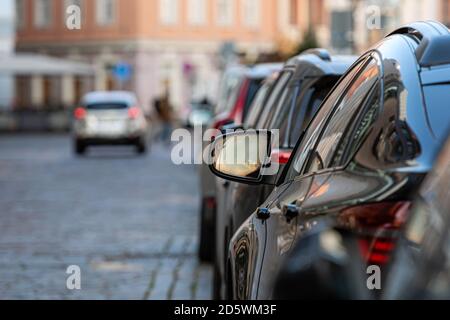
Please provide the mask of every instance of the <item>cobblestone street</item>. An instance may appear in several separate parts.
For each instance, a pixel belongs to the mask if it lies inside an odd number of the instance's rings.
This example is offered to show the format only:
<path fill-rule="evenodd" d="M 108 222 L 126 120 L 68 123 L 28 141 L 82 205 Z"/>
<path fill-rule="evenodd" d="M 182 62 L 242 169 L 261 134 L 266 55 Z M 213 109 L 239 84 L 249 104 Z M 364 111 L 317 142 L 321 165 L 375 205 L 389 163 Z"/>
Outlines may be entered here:
<path fill-rule="evenodd" d="M 159 145 L 154 145 L 148 155 L 143 157 L 136 156 L 133 148 L 99 148 L 90 150 L 86 157 L 78 158 L 72 155 L 70 136 L 50 135 L 5 135 L 0 137 L 0 299 L 209 299 L 211 290 L 211 269 L 197 262 L 198 194 L 197 174 L 194 167 L 172 165 L 169 150 Z M 66 269 L 71 265 L 78 265 L 81 269 L 81 290 L 67 290 L 66 285 Z"/>

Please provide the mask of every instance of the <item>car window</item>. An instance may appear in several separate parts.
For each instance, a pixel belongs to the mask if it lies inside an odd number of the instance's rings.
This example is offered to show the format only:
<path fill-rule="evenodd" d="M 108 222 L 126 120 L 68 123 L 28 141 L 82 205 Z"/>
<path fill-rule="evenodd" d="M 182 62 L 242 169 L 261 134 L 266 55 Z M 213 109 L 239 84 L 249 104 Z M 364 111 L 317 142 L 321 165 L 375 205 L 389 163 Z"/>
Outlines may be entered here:
<path fill-rule="evenodd" d="M 104 103 L 92 103 L 87 105 L 86 108 L 89 110 L 114 110 L 127 109 L 128 107 L 129 106 L 125 103 L 112 102 L 110 103 L 102 102 Z"/>
<path fill-rule="evenodd" d="M 296 86 L 288 88 L 289 92 L 288 97 L 285 103 L 286 107 L 282 110 L 281 114 L 278 118 L 270 127 L 270 129 L 275 128 L 280 130 L 280 145 L 284 148 L 292 148 L 296 146 L 291 144 L 290 145 L 288 137 L 291 129 L 290 127 L 292 122 L 292 118 L 295 116 L 296 112 L 295 106 L 300 89 L 300 85 L 296 85 Z"/>
<path fill-rule="evenodd" d="M 329 168 L 333 166 L 332 159 L 339 147 L 345 150 L 346 146 L 341 146 L 340 143 L 348 129 L 357 116 L 367 97 L 379 79 L 380 73 L 378 64 L 376 59 L 371 58 L 366 66 L 362 70 L 358 77 L 353 82 L 347 90 L 345 94 L 334 109 L 332 113 L 331 117 L 326 125 L 319 142 L 306 169 L 306 173 L 311 172 L 315 172 L 320 170 Z"/>
<path fill-rule="evenodd" d="M 254 128 L 256 125 L 260 116 L 261 116 L 262 110 L 268 94 L 270 90 L 269 90 L 271 85 L 268 83 L 266 83 L 262 85 L 262 87 L 258 90 L 250 108 L 250 110 L 247 117 L 245 121 L 245 126 L 248 128 Z"/>
<path fill-rule="evenodd" d="M 249 88 L 248 89 L 243 112 L 242 118 L 244 122 L 247 117 L 250 109 L 250 108 L 255 97 L 262 84 L 263 79 L 252 79 L 249 84 Z"/>
<path fill-rule="evenodd" d="M 243 76 L 239 75 L 233 75 L 225 78 L 221 86 L 219 96 L 219 100 L 216 108 L 215 113 L 218 114 L 231 110 L 233 106 L 234 106 L 238 96 L 239 90 L 241 86 L 243 80 Z"/>
<path fill-rule="evenodd" d="M 321 130 L 337 101 L 360 69 L 366 62 L 366 60 L 362 60 L 353 67 L 342 79 L 320 107 L 317 113 L 309 125 L 297 147 L 291 163 L 284 180 L 287 181 L 292 180 L 299 175 L 303 175 L 305 166 L 311 152 L 317 143 Z"/>
<path fill-rule="evenodd" d="M 292 72 L 284 72 L 280 74 L 279 78 L 274 87 L 268 99 L 264 109 L 263 113 L 258 121 L 257 128 L 261 129 L 265 129 L 267 127 L 268 123 L 272 118 L 275 111 L 277 105 L 276 103 L 280 97 L 284 90 L 288 82 L 292 76 Z"/>
<path fill-rule="evenodd" d="M 289 113 L 290 108 L 294 89 L 288 86 L 289 81 L 287 81 L 285 85 L 281 89 L 280 94 L 276 100 L 272 103 L 262 128 L 267 129 L 279 129 L 280 123 L 279 124 L 281 118 Z"/>
<path fill-rule="evenodd" d="M 374 87 L 368 98 L 364 108 L 353 129 L 348 131 L 342 140 L 333 160 L 333 167 L 337 167 L 344 164 L 352 158 L 365 140 L 378 117 L 381 108 L 381 91 L 382 87 L 379 81 Z"/>
<path fill-rule="evenodd" d="M 288 123 L 291 116 L 292 118 L 292 112 L 296 99 L 295 99 L 298 94 L 299 85 L 291 85 L 286 87 L 274 109 L 275 111 L 271 120 L 269 118 L 265 127 L 265 128 L 271 130 L 276 129 L 280 130 L 280 147 L 289 147 L 285 138 L 288 128 Z"/>
<path fill-rule="evenodd" d="M 304 132 L 314 116 L 318 111 L 320 106 L 330 91 L 338 81 L 339 77 L 334 76 L 330 77 L 325 77 L 308 85 L 310 89 L 305 89 L 303 94 L 297 95 L 296 99 L 297 99 L 295 107 L 292 114 L 291 126 L 288 131 L 289 137 L 281 137 L 282 141 L 289 140 L 288 144 L 291 146 L 295 146 L 303 131 Z"/>

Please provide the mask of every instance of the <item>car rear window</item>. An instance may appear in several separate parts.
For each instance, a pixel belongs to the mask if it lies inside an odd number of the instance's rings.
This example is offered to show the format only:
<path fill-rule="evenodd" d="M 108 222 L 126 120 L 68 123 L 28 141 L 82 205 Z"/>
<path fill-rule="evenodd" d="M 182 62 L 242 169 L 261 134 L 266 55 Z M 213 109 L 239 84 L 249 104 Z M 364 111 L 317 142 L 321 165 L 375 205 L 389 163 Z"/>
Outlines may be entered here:
<path fill-rule="evenodd" d="M 439 141 L 443 141 L 446 137 L 449 128 L 450 110 L 449 102 L 450 100 L 450 84 L 439 84 L 437 85 L 425 86 L 424 91 L 426 103 L 426 107 L 431 127 L 434 134 L 435 134 Z"/>
<path fill-rule="evenodd" d="M 89 110 L 117 110 L 126 109 L 128 108 L 127 104 L 123 103 L 118 103 L 112 102 L 114 103 L 99 103 L 89 104 L 85 107 Z"/>

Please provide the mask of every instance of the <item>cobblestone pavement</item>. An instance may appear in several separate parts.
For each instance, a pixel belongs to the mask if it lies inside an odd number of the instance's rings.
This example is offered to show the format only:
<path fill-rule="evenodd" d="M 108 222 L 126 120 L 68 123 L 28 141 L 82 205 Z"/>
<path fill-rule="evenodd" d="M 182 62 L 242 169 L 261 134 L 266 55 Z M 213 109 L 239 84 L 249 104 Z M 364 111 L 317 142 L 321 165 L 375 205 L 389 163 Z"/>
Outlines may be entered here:
<path fill-rule="evenodd" d="M 70 137 L 57 135 L 0 135 L 0 299 L 209 299 L 211 290 L 211 271 L 209 267 L 200 265 L 196 258 L 198 217 L 197 212 L 197 176 L 194 167 L 177 167 L 171 163 L 169 150 L 156 144 L 147 156 L 139 157 L 134 154 L 134 150 L 126 147 L 92 149 L 85 158 L 77 158 L 72 154 Z M 68 290 L 66 286 L 66 271 L 69 265 L 78 265 L 81 269 L 81 290 Z"/>

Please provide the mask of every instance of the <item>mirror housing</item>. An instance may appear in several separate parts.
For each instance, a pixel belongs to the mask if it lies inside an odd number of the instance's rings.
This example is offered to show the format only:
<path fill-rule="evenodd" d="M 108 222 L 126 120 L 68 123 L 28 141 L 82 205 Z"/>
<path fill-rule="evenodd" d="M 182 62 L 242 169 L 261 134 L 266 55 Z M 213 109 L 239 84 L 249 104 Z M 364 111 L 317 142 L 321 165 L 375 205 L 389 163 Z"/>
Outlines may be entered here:
<path fill-rule="evenodd" d="M 275 134 L 267 130 L 249 130 L 245 131 L 239 130 L 238 131 L 226 134 L 216 138 L 210 146 L 208 163 L 212 173 L 221 178 L 232 181 L 248 184 L 274 184 L 279 170 L 279 163 L 271 161 L 271 152 L 273 144 L 278 142 Z"/>

